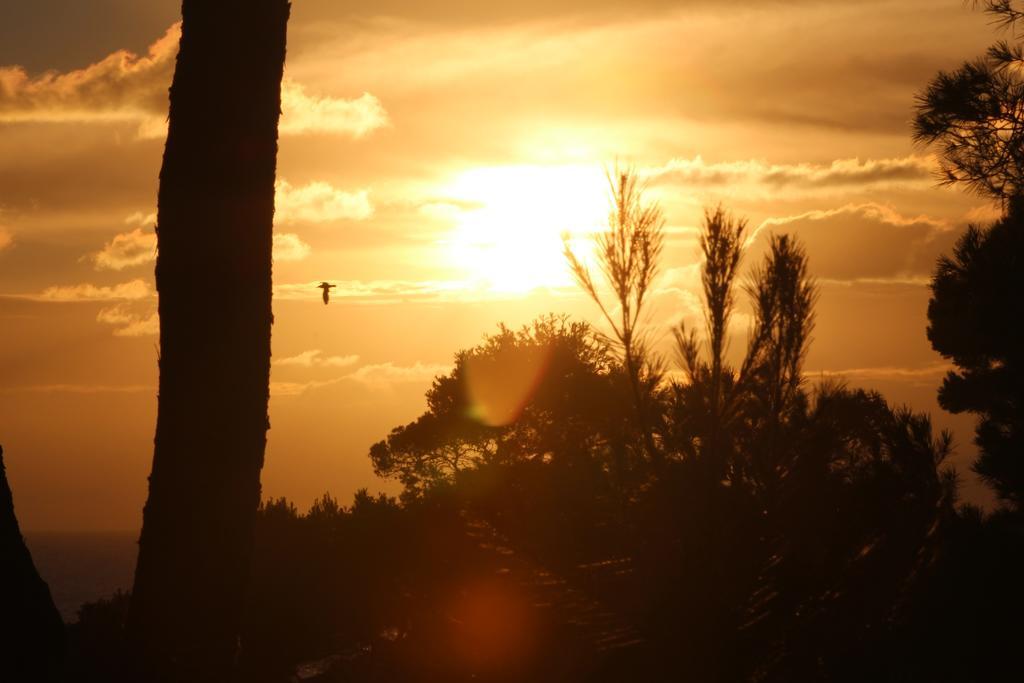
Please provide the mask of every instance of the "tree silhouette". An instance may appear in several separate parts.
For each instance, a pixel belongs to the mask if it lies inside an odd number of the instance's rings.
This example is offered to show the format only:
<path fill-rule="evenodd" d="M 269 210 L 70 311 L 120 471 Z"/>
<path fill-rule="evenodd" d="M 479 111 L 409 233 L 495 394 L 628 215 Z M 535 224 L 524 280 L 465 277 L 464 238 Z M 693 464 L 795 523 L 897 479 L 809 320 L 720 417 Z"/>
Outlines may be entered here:
<path fill-rule="evenodd" d="M 980 415 L 975 440 L 980 453 L 973 467 L 1001 498 L 1020 510 L 1024 509 L 1024 304 L 1020 294 L 1024 289 L 1024 207 L 1015 199 L 1007 215 L 988 228 L 971 226 L 959 240 L 952 255 L 941 258 L 931 284 L 932 296 L 928 310 L 928 337 L 936 351 L 952 361 L 958 368 L 948 373 L 939 391 L 940 405 L 954 413 L 967 411 Z"/>
<path fill-rule="evenodd" d="M 746 224 L 720 208 L 706 212 L 702 240 L 706 341 L 681 326 L 677 334 L 685 375 L 650 391 L 651 411 L 660 417 L 653 431 L 666 460 L 653 472 L 642 462 L 633 480 L 617 475 L 618 450 L 646 453 L 625 363 L 591 340 L 589 329 L 550 317 L 516 333 L 503 327 L 480 345 L 456 355 L 456 368 L 428 391 L 429 410 L 418 421 L 397 429 L 370 453 L 378 472 L 407 482 L 402 508 L 417 520 L 441 513 L 447 532 L 458 536 L 459 524 L 486 525 L 500 534 L 503 557 L 528 556 L 555 592 L 578 590 L 596 600 L 610 622 L 632 624 L 645 642 L 589 680 L 757 680 L 761 681 L 970 680 L 971 671 L 1004 671 L 1012 638 L 991 626 L 970 638 L 974 651 L 952 655 L 949 673 L 928 652 L 936 634 L 956 633 L 957 625 L 979 618 L 996 623 L 989 604 L 1022 602 L 1008 579 L 1020 566 L 1020 523 L 971 522 L 971 511 L 956 512 L 956 477 L 945 465 L 952 448 L 951 435 L 934 431 L 929 416 L 888 404 L 880 394 L 830 381 L 809 388 L 802 370 L 814 327 L 817 292 L 804 247 L 790 235 L 770 236 L 766 254 L 744 286 L 754 319 L 743 360 L 732 368 L 724 352 L 739 273 Z M 469 386 L 474 370 L 494 378 L 513 395 L 517 377 L 547 354 L 542 349 L 555 349 L 529 399 L 507 422 L 482 421 Z M 426 562 L 416 574 L 460 574 L 466 565 Z M 983 583 L 986 575 L 1000 582 L 964 590 L 960 582 Z M 566 635 L 553 635 L 557 651 L 570 649 Z M 452 451 L 469 445 L 472 453 L 453 460 Z M 515 563 L 502 560 L 500 572 L 513 574 Z M 974 550 L 992 566 L 974 567 Z M 976 330 L 968 321 L 959 334 L 969 338 Z M 988 538 L 973 537 L 980 525 Z"/>
<path fill-rule="evenodd" d="M 623 392 L 615 392 L 610 352 L 586 323 L 570 322 L 562 316 L 544 316 L 516 332 L 502 325 L 497 334 L 487 336 L 482 344 L 457 354 L 452 372 L 436 378 L 426 396 L 428 410 L 414 422 L 393 429 L 387 438 L 371 446 L 370 457 L 377 475 L 396 478 L 405 486 L 404 500 L 413 500 L 429 490 L 456 483 L 460 474 L 487 464 L 507 464 L 533 459 L 561 461 L 607 437 L 607 420 L 614 409 L 608 403 Z M 486 416 L 505 415 L 500 422 L 488 421 Z M 516 378 L 526 378 L 519 388 L 513 386 Z"/>
<path fill-rule="evenodd" d="M 2 447 L 0 447 L 0 603 L 3 607 L 0 611 L 0 679 L 13 682 L 30 681 L 62 681 L 65 644 L 64 624 L 54 604 L 47 584 L 40 576 L 24 541 L 15 514 L 12 492 L 7 480 Z"/>
<path fill-rule="evenodd" d="M 807 252 L 793 236 L 785 235 L 771 236 L 765 261 L 757 266 L 745 288 L 754 310 L 754 324 L 740 368 L 727 367 L 724 357 L 728 323 L 734 304 L 734 289 L 741 258 L 746 221 L 731 218 L 721 207 L 706 213 L 701 242 L 704 259 L 702 270 L 707 355 L 702 357 L 701 344 L 694 330 L 687 331 L 682 324 L 675 334 L 686 382 L 673 384 L 672 435 L 669 441 L 685 456 L 702 461 L 710 482 L 727 481 L 768 486 L 784 475 L 783 432 L 788 413 L 799 406 L 802 397 L 802 366 L 813 328 L 816 288 L 808 272 Z M 738 448 L 736 426 L 745 422 L 747 432 L 756 434 L 743 449 L 742 457 Z"/>
<path fill-rule="evenodd" d="M 808 261 L 805 248 L 791 235 L 772 235 L 764 263 L 755 270 L 747 289 L 753 303 L 755 321 L 746 364 L 757 377 L 752 389 L 752 398 L 756 407 L 754 412 L 759 438 L 751 446 L 749 463 L 754 482 L 770 496 L 771 490 L 785 474 L 786 463 L 794 454 L 783 433 L 791 412 L 799 407 L 803 382 L 802 367 L 809 345 L 814 323 L 814 306 L 818 292 L 808 272 Z"/>
<path fill-rule="evenodd" d="M 654 440 L 650 412 L 650 391 L 658 382 L 658 374 L 650 361 L 641 327 L 643 308 L 650 287 L 657 272 L 664 239 L 664 218 L 659 204 L 645 201 L 642 186 L 635 171 L 615 169 L 608 174 L 612 205 L 608 221 L 608 229 L 596 236 L 597 256 L 600 269 L 615 298 L 606 303 L 586 263 L 572 251 L 566 238 L 564 253 L 578 283 L 598 306 L 621 349 L 626 372 L 629 379 L 638 421 L 648 458 L 657 466 L 663 457 Z"/>
<path fill-rule="evenodd" d="M 700 243 L 704 258 L 701 274 L 704 305 L 707 360 L 702 358 L 701 347 L 694 329 L 687 332 L 684 322 L 674 331 L 680 358 L 688 380 L 686 385 L 676 385 L 678 404 L 683 410 L 677 417 L 691 423 L 690 434 L 702 443 L 699 453 L 713 482 L 726 478 L 727 456 L 723 442 L 729 423 L 736 415 L 737 386 L 742 383 L 725 361 L 728 338 L 728 327 L 735 304 L 735 285 L 744 244 L 746 219 L 735 219 L 720 206 L 713 211 L 706 211 Z M 691 446 L 690 455 L 696 456 L 699 452 Z M 743 376 L 750 367 L 745 362 Z"/>
<path fill-rule="evenodd" d="M 289 5 L 288 0 L 183 0 L 181 43 L 170 93 L 169 125 L 158 195 L 158 257 L 156 267 L 161 332 L 159 400 L 154 455 L 128 622 L 137 680 L 228 681 L 237 648 L 266 440 L 271 328 L 271 255 L 278 117 Z"/>
<path fill-rule="evenodd" d="M 973 191 L 1005 202 L 1024 191 L 1024 79 L 1020 68 L 1024 63 L 1024 46 L 1003 40 L 990 47 L 986 55 L 970 62 L 951 72 L 940 72 L 917 98 L 917 110 L 913 125 L 913 137 L 917 142 L 938 147 L 940 151 L 941 182 L 948 184 L 963 184 Z M 1014 0 L 987 0 L 978 3 L 1005 28 L 1015 31 L 1024 14 Z"/>
<path fill-rule="evenodd" d="M 1024 345 L 1021 296 L 1024 259 L 1024 114 L 1024 46 L 1001 41 L 990 48 L 986 56 L 951 73 L 939 73 L 920 97 L 913 131 L 917 141 L 938 146 L 945 182 L 961 184 L 974 191 L 1000 201 L 1006 215 L 989 228 L 970 226 L 957 243 L 953 255 L 939 260 L 931 285 L 928 337 L 934 349 L 955 363 L 958 370 L 948 373 L 939 392 L 940 405 L 953 412 L 972 412 L 980 416 L 975 441 L 981 453 L 973 467 L 1003 500 L 1020 509 L 1024 504 L 1024 381 L 1021 356 Z M 1005 28 L 1015 33 L 1024 17 L 1024 8 L 1011 0 L 976 1 Z"/>

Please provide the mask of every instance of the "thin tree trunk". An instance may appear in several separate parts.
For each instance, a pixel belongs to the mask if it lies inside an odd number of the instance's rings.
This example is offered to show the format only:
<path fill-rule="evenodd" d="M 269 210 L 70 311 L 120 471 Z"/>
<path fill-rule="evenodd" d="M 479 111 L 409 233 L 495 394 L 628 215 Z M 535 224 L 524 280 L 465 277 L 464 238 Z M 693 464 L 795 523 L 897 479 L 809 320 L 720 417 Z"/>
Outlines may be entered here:
<path fill-rule="evenodd" d="M 271 253 L 278 124 L 289 0 L 184 0 L 181 44 L 170 94 L 169 128 L 160 177 L 156 276 L 161 329 L 159 398 L 154 455 L 128 622 L 128 642 L 137 680 L 228 681 L 235 657 L 247 582 L 268 423 L 271 311 Z"/>
<path fill-rule="evenodd" d="M 640 375 L 641 367 L 637 364 L 634 351 L 628 345 L 625 351 L 625 363 L 642 438 L 650 462 L 655 472 L 659 472 L 663 469 L 664 463 L 663 455 L 656 445 L 654 440 L 649 416 L 648 403 L 644 396 L 640 382 Z"/>

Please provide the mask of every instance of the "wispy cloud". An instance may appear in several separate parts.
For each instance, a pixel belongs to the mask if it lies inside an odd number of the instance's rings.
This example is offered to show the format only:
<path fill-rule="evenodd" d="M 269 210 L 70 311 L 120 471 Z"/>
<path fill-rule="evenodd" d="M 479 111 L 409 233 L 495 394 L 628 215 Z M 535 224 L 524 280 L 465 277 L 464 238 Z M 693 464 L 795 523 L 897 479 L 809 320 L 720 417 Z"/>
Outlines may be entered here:
<path fill-rule="evenodd" d="M 272 398 L 298 396 L 304 394 L 308 391 L 337 384 L 344 381 L 345 377 L 340 377 L 326 380 L 315 380 L 303 382 L 281 381 L 272 381 L 270 384 L 270 393 Z"/>
<path fill-rule="evenodd" d="M 387 387 L 395 384 L 424 382 L 432 380 L 436 376 L 444 374 L 451 370 L 451 365 L 441 364 L 434 364 L 418 362 L 410 366 L 397 365 L 391 362 L 381 363 L 382 364 L 364 365 L 348 376 L 348 378 L 371 387 Z"/>
<path fill-rule="evenodd" d="M 340 220 L 363 220 L 373 216 L 374 210 L 366 190 L 351 192 L 342 191 L 325 182 L 315 181 L 298 187 L 291 185 L 286 179 L 279 179 L 275 186 L 275 223 L 310 222 L 317 223 Z"/>
<path fill-rule="evenodd" d="M 768 218 L 751 234 L 749 259 L 758 260 L 767 247 L 767 234 L 781 232 L 792 233 L 806 245 L 813 274 L 825 282 L 860 284 L 919 284 L 927 281 L 939 256 L 951 250 L 958 233 L 948 221 L 923 214 L 915 215 L 903 214 L 890 206 L 873 202 L 847 204 L 833 209 L 808 211 L 796 215 Z"/>
<path fill-rule="evenodd" d="M 139 315 L 134 313 L 122 304 L 101 309 L 97 315 L 97 321 L 114 327 L 113 335 L 117 336 L 130 337 L 155 335 L 159 333 L 159 314 L 154 310 L 146 314 Z"/>
<path fill-rule="evenodd" d="M 175 23 L 140 56 L 126 50 L 119 50 L 84 68 L 65 72 L 49 72 L 32 78 L 19 66 L 0 67 L 0 122 L 102 123 L 107 122 L 137 122 L 139 137 L 159 137 L 166 134 L 167 92 L 172 77 L 180 36 L 180 23 Z M 388 124 L 388 116 L 380 101 L 368 92 L 352 99 L 311 94 L 300 84 L 286 77 L 282 84 L 282 115 L 280 130 L 282 134 L 325 133 L 358 138 Z"/>
<path fill-rule="evenodd" d="M 842 369 L 828 369 L 808 370 L 803 374 L 810 379 L 818 377 L 855 380 L 856 381 L 900 381 L 930 385 L 938 381 L 954 368 L 952 364 L 944 362 L 937 362 L 931 364 L 913 367 L 882 366 L 878 367 L 866 367 Z"/>
<path fill-rule="evenodd" d="M 5 227 L 0 226 L 0 251 L 1 251 L 10 246 L 13 242 L 13 238 L 10 232 Z"/>
<path fill-rule="evenodd" d="M 273 257 L 275 261 L 300 261 L 306 258 L 311 251 L 311 247 L 306 243 L 297 235 L 293 233 L 275 233 L 273 236 Z"/>
<path fill-rule="evenodd" d="M 127 232 L 116 235 L 98 252 L 91 256 L 97 270 L 112 270 L 117 271 L 151 262 L 156 257 L 157 237 L 153 232 L 146 232 L 140 227 Z"/>
<path fill-rule="evenodd" d="M 105 393 L 131 393 L 156 392 L 156 387 L 149 385 L 115 385 L 93 384 L 38 384 L 34 385 L 11 386 L 0 387 L 0 393 L 17 393 L 21 392 L 42 393 L 100 394 Z"/>
<path fill-rule="evenodd" d="M 895 186 L 931 187 L 934 183 L 934 160 L 930 157 L 912 155 L 907 157 L 874 160 L 840 159 L 825 165 L 807 163 L 791 164 L 772 164 L 764 160 L 750 160 L 710 163 L 698 155 L 690 159 L 677 158 L 660 167 L 646 169 L 643 173 L 655 183 L 715 189 L 729 189 L 748 194 L 777 196 L 781 192 L 859 192 Z"/>
<path fill-rule="evenodd" d="M 123 301 L 146 299 L 155 293 L 147 282 L 140 279 L 109 286 L 99 286 L 87 283 L 83 284 L 52 286 L 45 289 L 39 294 L 24 297 L 40 301 L 55 302 Z"/>
<path fill-rule="evenodd" d="M 275 360 L 274 364 L 282 366 L 294 366 L 307 368 L 316 367 L 347 367 L 356 364 L 359 360 L 359 355 L 333 356 L 324 356 L 321 350 L 316 349 L 312 350 L 308 350 L 296 355 Z"/>
<path fill-rule="evenodd" d="M 180 34 L 180 24 L 175 24 L 160 38 L 151 45 L 146 55 L 140 56 L 125 50 L 120 50 L 87 67 L 63 73 L 48 72 L 33 78 L 18 66 L 0 68 L 0 122 L 86 122 L 139 121 L 167 112 L 167 96 Z"/>
<path fill-rule="evenodd" d="M 346 135 L 356 138 L 360 138 L 375 130 L 389 125 L 389 118 L 382 104 L 375 96 L 365 92 L 358 98 L 348 99 L 310 95 L 302 85 L 286 78 L 282 84 L 282 115 L 280 127 L 281 134 L 326 133 Z"/>
<path fill-rule="evenodd" d="M 758 231 L 777 226 L 783 226 L 801 221 L 820 221 L 844 215 L 853 215 L 880 222 L 891 226 L 902 227 L 917 225 L 924 225 L 941 230 L 947 230 L 951 227 L 947 221 L 922 214 L 911 216 L 904 215 L 892 207 L 875 201 L 855 204 L 847 204 L 837 208 L 825 210 L 813 210 L 790 216 L 768 218 L 758 227 Z"/>
<path fill-rule="evenodd" d="M 451 372 L 452 365 L 417 362 L 410 365 L 403 365 L 390 362 L 365 365 L 348 374 L 326 379 L 319 379 L 301 382 L 291 381 L 271 381 L 271 395 L 275 397 L 296 396 L 302 395 L 310 391 L 347 382 L 353 382 L 373 390 L 389 390 L 397 385 L 427 383 L 437 376 Z M 307 354 L 313 354 L 310 367 L 316 365 L 315 358 L 318 351 L 307 352 L 295 357 L 297 365 L 303 365 Z"/>
<path fill-rule="evenodd" d="M 421 281 L 387 280 L 362 281 L 356 280 L 329 280 L 335 286 L 330 295 L 332 300 L 341 299 L 370 303 L 395 303 L 405 301 L 434 301 L 475 300 L 481 298 L 480 293 L 471 289 L 470 283 L 459 281 Z M 274 298 L 280 300 L 317 300 L 323 295 L 318 288 L 320 281 L 274 285 Z"/>
<path fill-rule="evenodd" d="M 139 212 L 126 218 L 126 223 L 137 223 L 144 227 L 137 227 L 127 232 L 117 234 L 97 252 L 90 254 L 85 257 L 93 262 L 97 270 L 109 270 L 118 271 L 151 263 L 155 260 L 157 252 L 157 235 L 150 231 L 155 222 L 155 213 L 145 217 Z M 304 259 L 311 253 L 311 247 L 295 233 L 275 233 L 273 237 L 273 256 L 276 261 L 299 261 Z"/>

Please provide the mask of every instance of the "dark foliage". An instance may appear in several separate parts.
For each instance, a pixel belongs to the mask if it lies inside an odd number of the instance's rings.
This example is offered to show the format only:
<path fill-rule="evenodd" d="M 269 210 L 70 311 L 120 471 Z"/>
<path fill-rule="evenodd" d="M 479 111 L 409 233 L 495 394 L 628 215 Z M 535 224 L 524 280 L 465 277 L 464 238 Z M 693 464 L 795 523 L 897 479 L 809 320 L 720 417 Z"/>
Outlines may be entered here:
<path fill-rule="evenodd" d="M 936 146 L 940 152 L 941 182 L 948 184 L 961 184 L 978 193 L 1005 202 L 1024 192 L 1024 121 L 1021 117 L 1024 106 L 1024 80 L 1021 75 L 1024 53 L 1021 45 L 1002 40 L 991 46 L 985 55 L 950 72 L 941 71 L 917 97 L 916 114 L 913 125 L 913 135 L 916 142 Z M 1015 33 L 1024 14 L 1016 0 L 985 0 L 976 3 L 993 17 L 996 24 Z"/>
<path fill-rule="evenodd" d="M 946 377 L 939 393 L 940 405 L 952 412 L 971 412 L 980 416 L 975 441 L 980 451 L 974 468 L 1004 501 L 1020 510 L 1024 504 L 1024 304 L 1020 295 L 1024 290 L 1024 206 L 1016 199 L 1006 216 L 987 228 L 971 226 L 958 242 L 952 255 L 941 259 L 932 282 L 932 296 L 928 311 L 928 337 L 934 349 L 957 365 Z"/>
<path fill-rule="evenodd" d="M 428 412 L 372 449 L 379 473 L 402 478 L 410 502 L 442 494 L 465 514 L 487 520 L 518 550 L 587 593 L 643 635 L 644 675 L 659 681 L 686 675 L 701 680 L 926 680 L 923 649 L 896 663 L 895 653 L 939 626 L 931 611 L 965 558 L 955 530 L 964 528 L 964 519 L 955 509 L 956 481 L 943 464 L 952 447 L 949 434 L 934 435 L 929 417 L 889 406 L 879 394 L 826 384 L 811 390 L 804 385 L 802 367 L 813 327 L 815 290 L 802 247 L 788 236 L 773 237 L 771 249 L 746 286 L 756 320 L 741 367 L 729 367 L 722 354 L 725 325 L 732 307 L 744 226 L 720 210 L 708 214 L 703 238 L 707 343 L 683 329 L 677 336 L 686 379 L 647 387 L 645 400 L 659 418 L 653 435 L 666 459 L 662 468 L 647 468 L 642 432 L 636 424 L 623 358 L 583 352 L 600 347 L 577 342 L 593 335 L 586 328 L 552 327 L 550 318 L 516 334 L 504 329 L 477 348 L 459 354 L 453 374 L 438 380 L 428 396 Z M 470 357 L 521 368 L 515 357 L 556 343 L 577 357 L 541 377 L 513 423 L 483 426 L 474 415 L 465 378 Z M 419 465 L 471 434 L 482 456 L 441 472 Z M 419 432 L 419 425 L 455 417 L 459 430 Z M 417 472 L 414 478 L 378 465 L 400 461 Z M 605 398 L 599 406 L 582 398 L 597 389 Z M 997 657 L 990 670 L 1005 668 L 1009 660 Z M 1007 522 L 1009 537 L 1019 532 L 1019 522 Z M 560 427 L 577 437 L 558 440 Z M 446 387 L 455 397 L 441 402 Z M 971 666 L 959 659 L 960 672 Z"/>
<path fill-rule="evenodd" d="M 890 405 L 877 393 L 829 382 L 809 387 L 802 370 L 813 326 L 816 291 L 802 246 L 791 237 L 777 235 L 743 287 L 754 315 L 747 348 L 736 368 L 724 356 L 727 325 L 736 298 L 744 224 L 720 210 L 708 213 L 703 230 L 706 340 L 683 328 L 678 333 L 682 376 L 639 384 L 662 463 L 652 464 L 624 355 L 584 324 L 549 315 L 517 331 L 504 328 L 456 356 L 454 370 L 432 383 L 425 413 L 371 448 L 376 472 L 404 484 L 401 502 L 360 492 L 348 509 L 326 494 L 303 515 L 284 499 L 264 502 L 257 515 L 252 587 L 245 611 L 237 675 L 251 681 L 490 681 L 964 681 L 1001 680 L 1016 671 L 1017 616 L 1024 604 L 1017 577 L 1024 568 L 1024 522 L 1010 509 L 989 516 L 956 504 L 956 479 L 944 464 L 952 448 L 949 434 L 934 432 L 928 416 Z M 86 608 L 71 631 L 76 680 L 120 680 L 110 645 L 121 639 L 125 597 Z M 970 378 L 968 361 L 990 359 L 1003 338 L 980 305 L 974 337 L 959 337 L 955 360 Z M 947 270 L 957 278 L 983 262 L 958 254 Z"/>

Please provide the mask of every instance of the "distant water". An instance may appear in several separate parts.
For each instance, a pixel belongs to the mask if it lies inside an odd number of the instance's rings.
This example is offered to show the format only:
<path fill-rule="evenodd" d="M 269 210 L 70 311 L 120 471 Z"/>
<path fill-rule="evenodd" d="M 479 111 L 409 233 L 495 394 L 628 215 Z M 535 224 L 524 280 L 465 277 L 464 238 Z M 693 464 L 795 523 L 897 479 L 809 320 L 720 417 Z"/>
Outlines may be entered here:
<path fill-rule="evenodd" d="M 110 596 L 118 590 L 127 590 L 131 586 L 137 552 L 138 532 L 125 532 L 59 533 L 53 532 L 25 534 L 26 540 L 39 573 L 48 584 L 57 607 L 66 622 L 76 622 L 79 607 L 84 603 Z"/>

